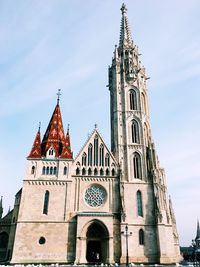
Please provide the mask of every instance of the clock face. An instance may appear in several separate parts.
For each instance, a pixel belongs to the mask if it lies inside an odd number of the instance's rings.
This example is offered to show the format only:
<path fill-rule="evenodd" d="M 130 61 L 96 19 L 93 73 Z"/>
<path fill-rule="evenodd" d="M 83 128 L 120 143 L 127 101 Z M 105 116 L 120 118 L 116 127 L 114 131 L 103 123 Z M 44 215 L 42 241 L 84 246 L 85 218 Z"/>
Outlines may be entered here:
<path fill-rule="evenodd" d="M 94 184 L 87 188 L 85 192 L 84 199 L 89 206 L 94 207 L 98 207 L 104 204 L 106 200 L 107 194 L 105 188 L 100 185 L 96 184 Z"/>

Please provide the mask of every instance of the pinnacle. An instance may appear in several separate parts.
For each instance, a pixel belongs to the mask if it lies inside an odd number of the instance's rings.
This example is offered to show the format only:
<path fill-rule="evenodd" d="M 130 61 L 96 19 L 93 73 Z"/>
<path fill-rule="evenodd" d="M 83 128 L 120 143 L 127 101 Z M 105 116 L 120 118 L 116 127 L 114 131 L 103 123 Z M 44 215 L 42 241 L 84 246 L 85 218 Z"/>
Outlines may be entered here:
<path fill-rule="evenodd" d="M 120 35 L 119 46 L 121 47 L 125 47 L 123 46 L 128 47 L 126 46 L 131 47 L 132 47 L 133 44 L 131 34 L 129 27 L 128 19 L 127 14 L 127 9 L 125 4 L 123 3 L 121 8 L 122 14 L 121 24 Z"/>

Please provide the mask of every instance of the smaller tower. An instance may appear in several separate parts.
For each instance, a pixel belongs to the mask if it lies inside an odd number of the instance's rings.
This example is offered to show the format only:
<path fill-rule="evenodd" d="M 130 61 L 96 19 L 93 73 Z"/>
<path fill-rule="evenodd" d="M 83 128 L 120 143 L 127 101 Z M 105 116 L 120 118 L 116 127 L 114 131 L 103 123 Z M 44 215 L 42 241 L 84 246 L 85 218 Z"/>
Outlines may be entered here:
<path fill-rule="evenodd" d="M 2 205 L 3 196 L 1 196 L 0 205 L 0 220 L 2 218 L 3 212 L 3 203 Z"/>

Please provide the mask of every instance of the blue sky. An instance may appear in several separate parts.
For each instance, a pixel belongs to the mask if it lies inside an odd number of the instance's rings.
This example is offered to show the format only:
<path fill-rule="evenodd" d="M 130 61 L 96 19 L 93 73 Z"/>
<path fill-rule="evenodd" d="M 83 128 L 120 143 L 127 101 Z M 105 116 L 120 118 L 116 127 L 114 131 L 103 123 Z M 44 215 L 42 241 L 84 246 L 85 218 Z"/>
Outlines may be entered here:
<path fill-rule="evenodd" d="M 0 183 L 0 195 L 4 195 L 4 214 L 13 205 L 14 195 L 21 186 L 26 166 L 26 157 L 30 151 L 40 120 L 42 124 L 41 130 L 43 134 L 56 104 L 56 93 L 58 88 L 62 88 L 61 104 L 64 126 L 70 123 L 71 143 L 75 156 L 78 152 L 97 122 L 99 129 L 108 145 L 110 136 L 109 119 L 109 93 L 106 86 L 108 82 L 108 66 L 111 62 L 115 44 L 118 44 L 121 16 L 120 8 L 123 1 L 117 0 L 72 0 L 45 0 L 41 1 L 25 0 L 5 0 L 0 2 L 0 86 L 1 94 L 0 117 L 1 128 L 0 139 L 0 170 L 1 174 Z M 141 59 L 147 70 L 148 75 L 152 78 L 148 81 L 148 89 L 152 132 L 161 164 L 166 170 L 168 190 L 172 198 L 176 216 L 181 245 L 189 245 L 196 234 L 196 221 L 200 214 L 200 166 L 199 162 L 200 136 L 200 34 L 200 0 L 170 0 L 166 1 L 156 0 L 127 0 L 129 23 L 134 41 L 142 55 Z"/>

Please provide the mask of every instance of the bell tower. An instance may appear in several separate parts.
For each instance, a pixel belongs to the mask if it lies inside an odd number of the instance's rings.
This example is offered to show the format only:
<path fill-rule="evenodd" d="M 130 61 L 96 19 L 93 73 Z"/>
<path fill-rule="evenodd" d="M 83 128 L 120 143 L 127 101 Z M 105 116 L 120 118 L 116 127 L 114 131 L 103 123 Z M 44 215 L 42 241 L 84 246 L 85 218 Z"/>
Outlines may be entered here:
<path fill-rule="evenodd" d="M 167 263 L 178 262 L 180 257 L 179 245 L 174 216 L 168 197 L 164 170 L 159 167 L 159 162 L 155 150 L 151 135 L 148 104 L 147 89 L 147 82 L 148 78 L 144 67 L 141 63 L 138 47 L 134 44 L 128 22 L 127 10 L 124 3 L 121 8 L 122 15 L 119 44 L 115 48 L 111 66 L 109 68 L 110 111 L 111 117 L 111 149 L 120 167 L 120 187 L 121 209 L 121 233 L 128 229 L 133 234 L 129 236 L 129 262 L 144 262 L 148 263 L 153 262 Z M 121 236 L 121 262 L 126 262 L 126 243 Z"/>

